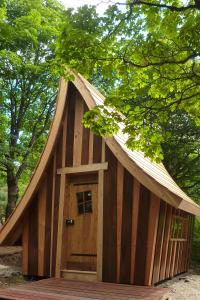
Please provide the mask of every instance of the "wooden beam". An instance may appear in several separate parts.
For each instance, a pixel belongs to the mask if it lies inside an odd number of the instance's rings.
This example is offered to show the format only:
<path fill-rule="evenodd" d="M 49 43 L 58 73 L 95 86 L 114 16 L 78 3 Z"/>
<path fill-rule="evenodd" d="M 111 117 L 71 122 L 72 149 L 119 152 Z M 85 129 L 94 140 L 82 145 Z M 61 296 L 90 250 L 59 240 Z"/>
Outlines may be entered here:
<path fill-rule="evenodd" d="M 98 281 L 102 281 L 102 275 L 103 255 L 103 204 L 104 184 L 104 169 L 100 169 L 98 172 L 98 211 L 97 230 L 97 279 Z M 103 139 L 102 141 L 102 149 L 101 158 L 102 164 L 99 165 L 105 164 L 104 163 L 105 161 L 105 143 Z M 105 163 L 107 166 L 108 167 L 108 163 Z"/>
<path fill-rule="evenodd" d="M 85 165 L 70 167 L 65 167 L 58 169 L 57 170 L 57 174 L 65 174 L 82 173 L 93 172 L 103 170 L 107 170 L 108 168 L 108 162 L 102 162 L 104 163 L 100 163 Z"/>
<path fill-rule="evenodd" d="M 38 276 L 44 276 L 44 265 L 45 255 L 44 251 L 45 245 L 45 233 L 46 215 L 46 211 L 47 191 L 47 178 L 45 178 L 45 179 L 39 190 L 38 195 L 38 203 L 39 207 L 38 212 Z"/>
<path fill-rule="evenodd" d="M 93 147 L 94 135 L 92 131 L 90 129 L 89 142 L 89 164 L 93 163 Z"/>
<path fill-rule="evenodd" d="M 166 222 L 165 227 L 164 238 L 163 243 L 163 247 L 161 261 L 160 275 L 159 280 L 160 281 L 164 280 L 166 277 L 166 269 L 168 262 L 167 260 L 168 252 L 170 249 L 169 245 L 170 239 L 171 230 L 172 214 L 172 207 L 168 205 L 167 208 Z"/>
<path fill-rule="evenodd" d="M 23 275 L 28 275 L 28 265 L 29 253 L 28 249 L 29 239 L 29 219 L 27 213 L 25 214 L 23 221 L 23 227 L 22 244 L 23 248 L 22 249 L 22 269 Z"/>
<path fill-rule="evenodd" d="M 133 195 L 132 214 L 132 222 L 131 241 L 131 262 L 130 279 L 130 283 L 134 285 L 135 275 L 134 273 L 135 271 L 136 250 L 137 240 L 138 220 L 139 209 L 140 195 L 140 183 L 134 177 L 133 191 Z"/>
<path fill-rule="evenodd" d="M 150 204 L 150 208 L 149 215 L 150 215 L 148 227 L 148 233 L 147 248 L 146 261 L 145 280 L 144 284 L 150 286 L 152 281 L 153 266 L 155 253 L 155 247 L 156 243 L 157 231 L 159 215 L 160 204 L 160 200 L 155 194 L 151 193 Z"/>
<path fill-rule="evenodd" d="M 122 216 L 123 198 L 123 191 L 124 173 L 124 169 L 122 165 L 118 162 L 117 171 L 117 283 L 120 283 L 120 275 L 121 257 L 121 250 L 122 224 Z"/>
<path fill-rule="evenodd" d="M 60 278 L 61 272 L 61 264 L 62 248 L 63 228 L 64 205 L 65 199 L 65 192 L 66 174 L 62 172 L 61 177 L 60 192 L 59 205 L 58 220 L 57 243 L 56 260 L 56 264 L 55 277 Z M 66 152 L 67 132 L 67 120 L 68 110 L 66 110 L 66 113 L 64 118 L 63 127 L 62 146 L 62 166 L 63 168 L 66 164 Z"/>
<path fill-rule="evenodd" d="M 52 276 L 53 272 L 52 268 L 53 254 L 53 243 L 54 227 L 54 214 L 55 198 L 55 192 L 56 176 L 56 150 L 53 157 L 53 174 L 52 191 L 52 200 L 51 198 L 52 204 L 51 221 L 51 238 L 50 259 L 50 276 Z"/>
<path fill-rule="evenodd" d="M 75 112 L 74 131 L 74 138 L 73 157 L 73 166 L 77 166 L 81 165 L 81 157 L 82 151 L 80 151 L 80 145 L 82 145 L 83 131 L 83 126 L 82 122 L 83 114 L 84 107 L 83 106 L 84 102 L 78 93 L 77 92 L 76 97 Z"/>

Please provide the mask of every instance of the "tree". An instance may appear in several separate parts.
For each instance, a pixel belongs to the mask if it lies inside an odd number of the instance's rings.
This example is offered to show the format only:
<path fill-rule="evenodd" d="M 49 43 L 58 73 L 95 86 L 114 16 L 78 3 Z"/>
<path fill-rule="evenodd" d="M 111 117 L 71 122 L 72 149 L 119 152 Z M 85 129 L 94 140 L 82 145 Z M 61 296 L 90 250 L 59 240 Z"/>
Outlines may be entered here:
<path fill-rule="evenodd" d="M 6 0 L 0 2 L 0 175 L 4 177 L 6 181 L 8 190 L 8 201 L 6 209 L 6 216 L 7 218 L 14 208 L 18 199 L 18 187 L 19 181 L 24 173 L 29 174 L 43 146 L 48 130 L 54 108 L 59 76 L 54 67 L 55 59 L 55 43 L 59 35 L 63 11 L 63 7 L 55 0 L 36 0 L 32 1 L 24 0 Z"/>
<path fill-rule="evenodd" d="M 118 129 L 116 123 L 120 121 L 124 126 L 124 132 L 128 134 L 128 139 L 127 143 L 130 148 L 141 150 L 154 159 L 159 160 L 163 158 L 162 145 L 167 138 L 163 123 L 168 124 L 172 112 L 180 111 L 187 115 L 195 122 L 196 126 L 200 127 L 200 117 L 199 113 L 200 105 L 199 99 L 200 93 L 200 42 L 199 38 L 200 30 L 200 1 L 190 1 L 185 4 L 181 1 L 175 0 L 152 0 L 146 1 L 132 0 L 110 6 L 103 17 L 95 17 L 94 8 L 83 8 L 77 12 L 73 13 L 74 18 L 66 24 L 66 28 L 60 40 L 60 50 L 58 54 L 61 60 L 87 76 L 92 77 L 96 72 L 103 81 L 108 80 L 113 87 L 107 96 L 106 103 L 112 110 L 105 111 L 105 107 L 99 107 L 86 116 L 84 123 L 96 132 L 103 134 L 114 132 Z M 79 38 L 72 40 L 70 35 L 79 36 Z M 93 14 L 87 15 L 87 11 L 93 10 Z M 88 24 L 95 25 L 88 30 Z M 68 35 L 69 28 L 73 28 Z M 88 15 L 85 19 L 81 16 Z"/>
<path fill-rule="evenodd" d="M 185 113 L 181 111 L 177 111 L 172 113 L 168 123 L 163 125 L 164 126 L 163 130 L 168 134 L 168 138 L 162 145 L 163 150 L 164 154 L 164 164 L 168 170 L 171 175 L 183 190 L 199 203 L 200 191 L 200 131 L 192 119 Z"/>

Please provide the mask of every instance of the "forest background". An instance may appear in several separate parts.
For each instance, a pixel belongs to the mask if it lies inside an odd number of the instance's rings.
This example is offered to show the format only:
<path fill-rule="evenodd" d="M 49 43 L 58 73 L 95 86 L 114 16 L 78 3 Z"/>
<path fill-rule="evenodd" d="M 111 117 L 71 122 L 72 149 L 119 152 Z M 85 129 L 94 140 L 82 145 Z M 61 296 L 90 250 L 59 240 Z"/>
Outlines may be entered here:
<path fill-rule="evenodd" d="M 0 220 L 2 224 L 13 210 L 28 182 L 44 146 L 54 112 L 59 78 L 62 75 L 69 77 L 66 73 L 66 67 L 75 69 L 92 82 L 106 97 L 106 106 L 112 108 L 112 115 L 105 107 L 97 107 L 84 116 L 84 125 L 91 128 L 96 134 L 111 135 L 117 131 L 119 122 L 124 125 L 124 131 L 128 136 L 127 146 L 132 149 L 141 150 L 154 161 L 162 161 L 171 175 L 183 190 L 196 201 L 200 203 L 200 43 L 200 1 L 159 0 L 148 0 L 144 1 L 134 0 L 111 2 L 104 14 L 98 15 L 96 6 L 83 6 L 76 10 L 67 9 L 55 0 L 36 0 L 32 1 L 22 0 L 0 0 Z M 193 246 L 193 258 L 200 261 L 199 249 L 200 243 L 200 221 L 196 219 Z"/>

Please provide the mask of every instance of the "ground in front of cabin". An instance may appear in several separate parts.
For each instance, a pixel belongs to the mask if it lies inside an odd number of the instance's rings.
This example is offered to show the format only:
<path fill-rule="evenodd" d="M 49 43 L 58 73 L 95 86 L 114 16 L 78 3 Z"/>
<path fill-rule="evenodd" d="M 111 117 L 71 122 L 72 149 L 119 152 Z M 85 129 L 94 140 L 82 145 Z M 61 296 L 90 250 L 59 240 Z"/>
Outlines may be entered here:
<path fill-rule="evenodd" d="M 4 250 L 4 249 L 0 247 L 0 289 L 20 284 L 24 284 L 27 283 L 27 279 L 24 278 L 21 273 L 21 249 L 16 247 L 10 247 Z M 189 272 L 176 277 L 161 284 L 157 287 L 166 287 L 171 289 L 172 300 L 200 300 L 200 268 L 198 269 L 194 269 L 189 271 Z"/>
<path fill-rule="evenodd" d="M 163 283 L 158 285 L 158 287 L 166 287 L 170 289 L 171 289 L 171 291 L 170 295 L 172 295 L 172 299 L 175 300 L 200 300 L 200 269 L 192 269 L 187 273 L 185 273 Z"/>

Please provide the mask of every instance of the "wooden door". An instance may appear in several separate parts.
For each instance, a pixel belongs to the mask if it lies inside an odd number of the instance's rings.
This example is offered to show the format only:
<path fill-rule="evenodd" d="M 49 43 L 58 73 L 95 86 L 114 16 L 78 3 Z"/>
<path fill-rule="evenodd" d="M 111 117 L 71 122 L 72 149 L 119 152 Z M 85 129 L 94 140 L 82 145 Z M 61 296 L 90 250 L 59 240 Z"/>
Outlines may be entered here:
<path fill-rule="evenodd" d="M 66 245 L 67 257 L 66 268 L 69 270 L 92 271 L 96 271 L 97 253 L 97 202 L 98 188 L 97 184 L 70 184 L 70 192 L 68 202 L 68 210 L 67 208 L 68 216 L 66 222 L 67 238 Z"/>

